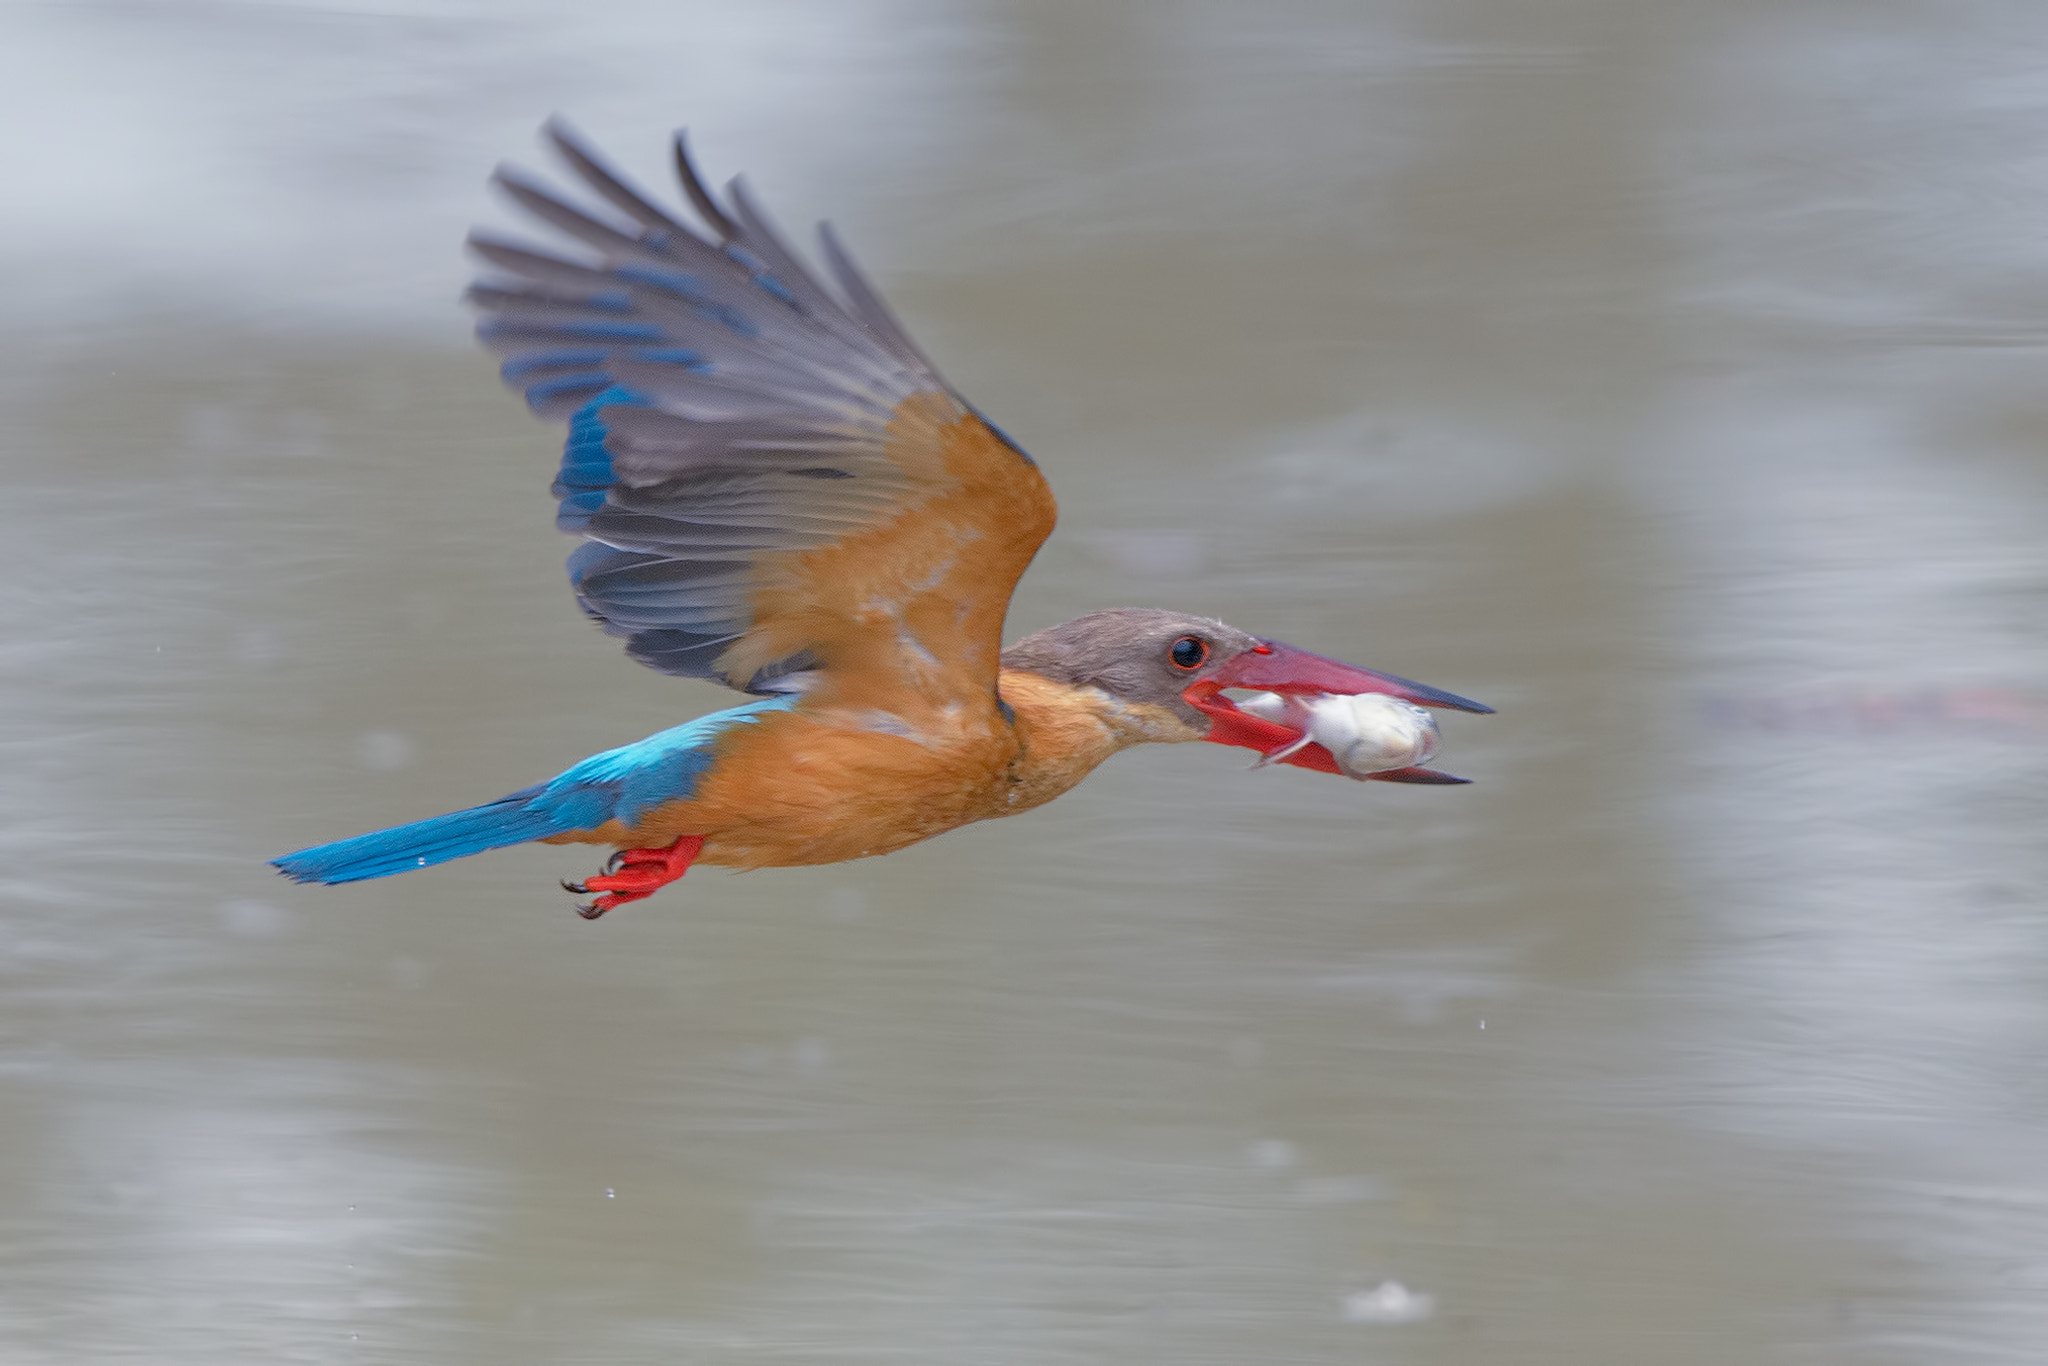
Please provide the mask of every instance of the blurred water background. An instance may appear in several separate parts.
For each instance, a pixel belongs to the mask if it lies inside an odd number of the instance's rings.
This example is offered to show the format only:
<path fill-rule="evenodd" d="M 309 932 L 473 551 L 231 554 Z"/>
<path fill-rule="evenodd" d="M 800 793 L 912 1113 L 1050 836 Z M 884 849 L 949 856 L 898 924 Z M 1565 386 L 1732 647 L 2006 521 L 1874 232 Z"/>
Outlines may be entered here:
<path fill-rule="evenodd" d="M 7 3 L 0 59 L 0 259 L 8 283 L 0 565 L 0 1361 L 39 1362 L 1544 1363 L 2036 1363 L 2048 1357 L 2048 385 L 2048 8 L 2018 0 L 1277 0 L 1255 5 L 913 0 Z M 481 180 L 556 110 L 655 184 L 667 129 L 687 122 L 714 177 L 741 169 L 791 228 L 830 214 L 950 378 L 1039 457 L 1064 519 L 1016 601 L 1011 635 L 1108 604 L 1176 606 L 1485 699 L 1500 716 L 1446 721 L 1453 790 L 1350 784 L 1198 745 L 1125 755 L 1055 806 L 860 865 L 735 877 L 711 869 L 593 926 L 553 884 L 591 870 L 588 850 L 531 847 L 343 890 L 286 886 L 262 867 L 277 852 L 486 799 L 728 700 L 632 666 L 573 610 L 545 492 L 558 440 L 501 391 L 457 304 L 471 222 L 506 222 Z"/>

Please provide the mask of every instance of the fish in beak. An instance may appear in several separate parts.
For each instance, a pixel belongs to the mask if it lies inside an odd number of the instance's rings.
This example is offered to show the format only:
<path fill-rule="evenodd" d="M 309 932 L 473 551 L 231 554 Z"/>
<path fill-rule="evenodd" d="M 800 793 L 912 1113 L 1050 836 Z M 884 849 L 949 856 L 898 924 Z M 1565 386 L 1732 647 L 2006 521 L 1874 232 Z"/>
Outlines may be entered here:
<path fill-rule="evenodd" d="M 1470 780 L 1420 766 L 1437 748 L 1435 723 L 1422 708 L 1435 707 L 1489 715 L 1493 709 L 1457 695 L 1392 675 L 1362 668 L 1278 642 L 1258 641 L 1183 691 L 1182 699 L 1210 718 L 1209 742 L 1257 749 L 1265 763 L 1280 763 L 1362 779 L 1423 784 L 1459 784 Z M 1249 690 L 1254 696 L 1234 700 L 1223 695 L 1225 689 Z"/>

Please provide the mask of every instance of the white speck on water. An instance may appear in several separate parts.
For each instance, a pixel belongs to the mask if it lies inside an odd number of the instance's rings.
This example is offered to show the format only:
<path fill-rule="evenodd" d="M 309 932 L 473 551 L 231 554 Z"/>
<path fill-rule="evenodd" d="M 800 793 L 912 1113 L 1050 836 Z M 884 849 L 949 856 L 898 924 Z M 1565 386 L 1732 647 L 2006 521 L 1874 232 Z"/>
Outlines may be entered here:
<path fill-rule="evenodd" d="M 615 1199 L 615 1188 L 606 1188 L 605 1195 L 607 1199 Z"/>
<path fill-rule="evenodd" d="M 288 926 L 289 918 L 282 909 L 269 902 L 254 900 L 232 900 L 220 904 L 219 911 L 222 926 L 232 933 L 256 937 L 268 937 L 282 932 Z"/>
<path fill-rule="evenodd" d="M 1436 1298 L 1430 1294 L 1411 1291 L 1398 1281 L 1388 1280 L 1373 1289 L 1353 1292 L 1343 1299 L 1342 1316 L 1345 1322 L 1365 1324 L 1403 1324 L 1423 1321 L 1432 1316 Z"/>
<path fill-rule="evenodd" d="M 357 738 L 355 746 L 356 757 L 363 766 L 375 770 L 396 770 L 409 766 L 416 758 L 416 747 L 408 737 L 398 731 L 387 729 L 367 731 Z"/>
<path fill-rule="evenodd" d="M 1486 1021 L 1482 1018 L 1478 1023 L 1479 1030 L 1484 1030 L 1486 1027 Z"/>
<path fill-rule="evenodd" d="M 1293 1143 L 1280 1139 L 1264 1139 L 1251 1144 L 1247 1150 L 1247 1158 L 1255 1166 L 1263 1170 L 1276 1171 L 1292 1167 L 1298 1159 L 1298 1150 Z"/>

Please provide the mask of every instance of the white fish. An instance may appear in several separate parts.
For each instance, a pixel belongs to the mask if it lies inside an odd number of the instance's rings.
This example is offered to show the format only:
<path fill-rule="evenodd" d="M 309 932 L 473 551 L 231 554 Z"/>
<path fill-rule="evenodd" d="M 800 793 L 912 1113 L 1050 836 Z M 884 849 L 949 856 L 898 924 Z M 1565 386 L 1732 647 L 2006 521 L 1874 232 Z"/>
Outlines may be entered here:
<path fill-rule="evenodd" d="M 1235 700 L 1240 710 L 1303 732 L 1301 739 L 1265 757 L 1262 763 L 1278 762 L 1310 742 L 1323 745 L 1346 776 L 1362 779 L 1376 772 L 1421 766 L 1436 754 L 1441 738 L 1433 716 L 1421 707 L 1381 693 L 1294 695 L 1257 693 Z"/>

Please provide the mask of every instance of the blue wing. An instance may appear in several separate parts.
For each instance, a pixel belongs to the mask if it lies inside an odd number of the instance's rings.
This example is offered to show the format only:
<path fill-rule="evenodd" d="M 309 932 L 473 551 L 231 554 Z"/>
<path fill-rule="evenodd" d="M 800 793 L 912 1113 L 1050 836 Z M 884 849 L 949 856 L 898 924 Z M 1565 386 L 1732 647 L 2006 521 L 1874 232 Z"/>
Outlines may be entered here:
<path fill-rule="evenodd" d="M 505 846 L 598 827 L 613 819 L 629 824 L 659 805 L 693 796 L 698 780 L 713 764 L 716 736 L 736 725 L 756 723 L 764 713 L 792 708 L 794 696 L 768 698 L 703 716 L 629 745 L 591 756 L 552 779 L 473 808 L 308 849 L 275 859 L 272 865 L 298 882 L 340 883 L 382 877 Z"/>
<path fill-rule="evenodd" d="M 571 206 L 519 172 L 501 168 L 496 182 L 523 210 L 595 252 L 595 259 L 578 261 L 475 235 L 472 248 L 502 275 L 478 282 L 469 295 L 483 315 L 478 335 L 504 357 L 503 374 L 539 415 L 569 422 L 569 434 L 557 483 L 558 526 L 588 540 L 570 557 L 569 573 L 581 605 L 642 662 L 672 675 L 709 678 L 755 693 L 800 688 L 796 675 L 817 661 L 803 648 L 729 678 L 719 661 L 758 626 L 750 601 L 773 570 L 756 571 L 769 556 L 818 548 L 888 523 L 950 486 L 930 461 L 891 443 L 890 421 L 912 394 L 935 394 L 949 413 L 967 414 L 826 229 L 823 249 L 845 301 L 826 293 L 773 233 L 739 181 L 723 206 L 702 186 L 678 137 L 675 158 L 684 189 L 717 240 L 696 233 L 626 184 L 558 121 L 546 129 L 550 142 L 610 213 Z"/>

